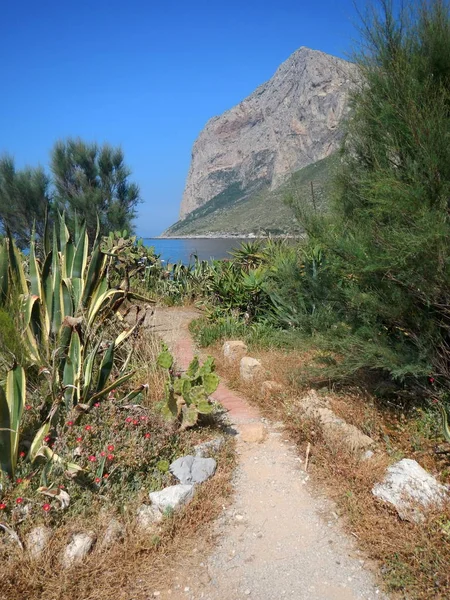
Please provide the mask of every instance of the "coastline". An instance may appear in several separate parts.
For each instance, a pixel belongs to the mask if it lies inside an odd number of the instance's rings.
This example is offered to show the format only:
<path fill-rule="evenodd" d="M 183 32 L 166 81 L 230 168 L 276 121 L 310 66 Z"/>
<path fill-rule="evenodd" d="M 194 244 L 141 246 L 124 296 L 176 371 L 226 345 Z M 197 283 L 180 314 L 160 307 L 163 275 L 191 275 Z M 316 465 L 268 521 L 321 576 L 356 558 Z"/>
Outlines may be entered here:
<path fill-rule="evenodd" d="M 294 239 L 304 237 L 303 233 L 295 234 L 263 234 L 259 235 L 252 233 L 241 233 L 237 234 L 231 233 L 207 233 L 203 234 L 179 235 L 166 235 L 162 234 L 159 236 L 149 237 L 145 237 L 142 239 L 265 239 L 270 237 L 278 239 L 279 238 Z"/>

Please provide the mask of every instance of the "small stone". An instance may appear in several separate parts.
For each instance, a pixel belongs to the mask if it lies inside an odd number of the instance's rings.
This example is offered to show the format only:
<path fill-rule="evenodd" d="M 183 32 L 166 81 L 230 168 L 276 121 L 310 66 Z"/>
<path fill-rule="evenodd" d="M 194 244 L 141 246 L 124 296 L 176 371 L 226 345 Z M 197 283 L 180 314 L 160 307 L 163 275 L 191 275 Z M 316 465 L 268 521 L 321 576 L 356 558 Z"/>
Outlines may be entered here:
<path fill-rule="evenodd" d="M 210 456 L 208 455 L 218 452 L 223 446 L 226 440 L 222 437 L 217 437 L 217 438 L 194 446 L 195 457 L 206 458 Z"/>
<path fill-rule="evenodd" d="M 271 380 L 267 380 L 262 383 L 261 388 L 261 393 L 264 398 L 268 398 L 273 395 L 277 395 L 283 391 L 283 387 L 280 383 Z"/>
<path fill-rule="evenodd" d="M 247 597 L 248 596 L 251 594 L 251 590 L 247 589 L 247 591 L 246 589 L 244 593 Z"/>
<path fill-rule="evenodd" d="M 91 551 L 96 539 L 94 532 L 90 531 L 91 532 L 84 532 L 73 535 L 71 541 L 66 548 L 62 556 L 61 561 L 63 568 L 68 568 L 76 564 L 79 564 L 87 555 Z"/>
<path fill-rule="evenodd" d="M 189 455 L 176 459 L 170 466 L 170 472 L 183 484 L 196 484 L 204 482 L 214 474 L 216 469 L 217 463 L 213 458 L 202 458 Z"/>
<path fill-rule="evenodd" d="M 423 521 L 423 511 L 429 508 L 442 506 L 448 494 L 446 487 L 441 484 L 414 460 L 410 459 L 403 459 L 388 467 L 383 481 L 373 487 L 372 492 L 376 497 L 394 506 L 401 519 L 417 522 Z"/>
<path fill-rule="evenodd" d="M 222 351 L 224 358 L 227 363 L 238 363 L 242 357 L 246 355 L 247 351 L 247 347 L 244 342 L 240 341 L 227 341 L 223 344 Z"/>
<path fill-rule="evenodd" d="M 244 356 L 240 362 L 240 376 L 243 381 L 250 382 L 254 381 L 263 377 L 263 370 L 262 365 L 260 361 L 252 357 Z"/>
<path fill-rule="evenodd" d="M 267 432 L 266 428 L 263 423 L 259 422 L 254 423 L 249 423 L 243 424 L 240 428 L 240 439 L 247 443 L 261 443 L 265 439 Z"/>
<path fill-rule="evenodd" d="M 40 558 L 45 550 L 49 542 L 52 535 L 52 532 L 50 528 L 43 526 L 37 526 L 31 530 L 27 537 L 26 542 L 26 547 L 30 556 L 34 561 Z"/>
<path fill-rule="evenodd" d="M 110 547 L 115 543 L 123 540 L 125 532 L 122 524 L 118 520 L 113 518 L 109 523 L 107 528 L 104 534 L 100 547 L 101 550 L 104 550 Z"/>
<path fill-rule="evenodd" d="M 143 530 L 152 530 L 155 528 L 155 524 L 162 520 L 163 516 L 162 512 L 156 506 L 143 504 L 138 508 L 137 512 L 136 523 L 139 528 Z"/>
<path fill-rule="evenodd" d="M 190 588 L 186 586 L 184 589 L 184 592 L 189 592 L 190 590 Z"/>
<path fill-rule="evenodd" d="M 235 519 L 238 521 L 243 521 L 244 518 L 243 515 L 237 514 L 236 516 L 235 514 Z"/>
<path fill-rule="evenodd" d="M 362 456 L 362 460 L 369 460 L 374 456 L 374 452 L 371 450 L 366 450 Z"/>
<path fill-rule="evenodd" d="M 153 594 L 154 597 L 159 597 L 161 593 L 159 592 L 161 591 L 155 591 Z"/>
<path fill-rule="evenodd" d="M 190 484 L 186 485 L 181 484 L 173 486 L 170 486 L 160 491 L 150 493 L 149 496 L 153 506 L 163 512 L 168 509 L 176 510 L 190 501 L 194 494 L 194 485 Z"/>

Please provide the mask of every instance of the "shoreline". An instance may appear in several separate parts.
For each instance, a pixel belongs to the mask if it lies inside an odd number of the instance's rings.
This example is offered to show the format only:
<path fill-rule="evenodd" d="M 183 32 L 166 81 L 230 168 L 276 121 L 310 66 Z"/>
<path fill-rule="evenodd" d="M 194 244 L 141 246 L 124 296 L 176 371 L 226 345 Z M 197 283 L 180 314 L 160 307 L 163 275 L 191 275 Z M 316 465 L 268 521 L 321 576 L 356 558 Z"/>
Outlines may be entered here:
<path fill-rule="evenodd" d="M 262 239 L 273 238 L 277 239 L 281 238 L 292 239 L 301 238 L 305 235 L 300 233 L 298 235 L 288 234 L 268 234 L 264 235 L 248 234 L 230 234 L 222 233 L 220 234 L 203 234 L 181 235 L 168 236 L 164 235 L 149 237 L 143 237 L 142 240 L 147 240 L 156 239 L 161 240 L 168 239 Z"/>

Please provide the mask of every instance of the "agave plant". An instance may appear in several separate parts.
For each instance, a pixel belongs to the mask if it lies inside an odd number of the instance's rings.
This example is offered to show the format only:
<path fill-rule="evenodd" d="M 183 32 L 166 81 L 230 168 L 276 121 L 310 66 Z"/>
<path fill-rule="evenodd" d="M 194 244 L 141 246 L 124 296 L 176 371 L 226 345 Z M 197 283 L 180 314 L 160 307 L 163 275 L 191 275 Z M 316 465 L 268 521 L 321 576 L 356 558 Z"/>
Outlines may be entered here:
<path fill-rule="evenodd" d="M 23 367 L 16 366 L 8 372 L 6 379 L 6 392 L 0 385 L 0 469 L 13 478 L 17 462 L 19 442 L 19 429 L 25 402 L 26 385 L 25 382 L 25 373 Z"/>
<path fill-rule="evenodd" d="M 112 391 L 119 387 L 132 377 L 133 372 L 126 371 L 130 356 L 125 360 L 121 371 L 115 364 L 116 349 L 139 327 L 139 322 L 107 341 L 102 339 L 106 323 L 118 310 L 125 298 L 136 296 L 126 289 L 109 287 L 106 272 L 115 255 L 103 253 L 96 240 L 91 253 L 85 225 L 76 225 L 73 237 L 60 217 L 59 237 L 54 227 L 52 244 L 44 240 L 42 261 L 37 256 L 35 240 L 31 242 L 27 272 L 13 240 L 9 234 L 0 249 L 0 300 L 5 305 L 17 292 L 21 300 L 19 318 L 31 365 L 37 366 L 47 381 L 48 392 L 44 393 L 43 408 L 47 405 L 47 416 L 32 443 L 29 456 L 32 461 L 41 452 L 44 438 L 63 413 L 75 409 L 86 411 Z M 2 424 L 1 461 L 13 465 L 17 454 L 17 436 L 7 450 L 5 431 L 10 430 L 11 435 L 18 435 L 23 400 L 18 391 L 18 386 L 13 384 L 19 375 L 12 378 L 12 374 L 23 373 L 23 385 L 20 393 L 25 393 L 25 375 L 22 367 L 15 367 L 8 373 L 6 391 L 0 398 Z M 6 404 L 10 415 L 8 421 Z M 117 376 L 112 379 L 113 371 Z"/>

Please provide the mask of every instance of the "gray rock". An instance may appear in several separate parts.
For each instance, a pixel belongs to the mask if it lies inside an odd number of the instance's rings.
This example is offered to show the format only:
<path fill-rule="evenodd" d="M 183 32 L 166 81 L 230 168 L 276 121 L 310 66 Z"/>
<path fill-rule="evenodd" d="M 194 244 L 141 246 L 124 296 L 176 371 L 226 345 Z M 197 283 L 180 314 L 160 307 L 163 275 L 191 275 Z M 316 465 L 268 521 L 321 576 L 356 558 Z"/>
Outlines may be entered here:
<path fill-rule="evenodd" d="M 218 452 L 223 446 L 226 440 L 222 437 L 219 437 L 212 440 L 194 446 L 194 452 L 196 457 L 207 458 L 211 454 Z"/>
<path fill-rule="evenodd" d="M 246 356 L 241 359 L 240 364 L 240 376 L 243 381 L 250 382 L 262 378 L 263 374 L 263 369 L 260 361 L 256 359 L 251 357 Z"/>
<path fill-rule="evenodd" d="M 83 560 L 89 553 L 92 549 L 96 539 L 95 533 L 91 531 L 89 532 L 85 532 L 74 534 L 70 542 L 65 549 L 61 558 L 61 563 L 64 568 L 69 568 L 83 561 Z"/>
<path fill-rule="evenodd" d="M 244 191 L 267 183 L 274 190 L 293 172 L 327 156 L 339 148 L 342 135 L 340 125 L 348 111 L 348 95 L 356 69 L 355 65 L 322 52 L 302 47 L 292 54 L 277 70 L 273 77 L 236 106 L 209 121 L 194 144 L 191 163 L 180 209 L 180 219 L 184 219 L 188 214 L 234 184 L 240 183 Z"/>
<path fill-rule="evenodd" d="M 227 363 L 236 363 L 240 361 L 242 357 L 246 355 L 247 351 L 247 347 L 245 343 L 241 341 L 227 341 L 223 344 L 222 351 L 224 358 Z"/>
<path fill-rule="evenodd" d="M 143 504 L 138 508 L 136 519 L 136 523 L 139 529 L 144 530 L 153 530 L 156 524 L 162 520 L 163 515 L 160 509 L 155 505 L 147 505 Z"/>
<path fill-rule="evenodd" d="M 190 484 L 186 485 L 181 484 L 168 487 L 160 491 L 152 492 L 149 495 L 153 507 L 157 508 L 162 513 L 168 509 L 176 510 L 180 508 L 191 500 L 194 494 L 194 485 Z"/>
<path fill-rule="evenodd" d="M 107 528 L 103 536 L 100 546 L 100 550 L 105 550 L 111 547 L 113 544 L 123 540 L 124 539 L 125 531 L 124 526 L 117 519 L 113 518 L 109 523 Z"/>
<path fill-rule="evenodd" d="M 418 464 L 414 459 L 403 459 L 388 468 L 383 481 L 373 487 L 372 492 L 376 497 L 394 506 L 401 519 L 418 522 L 422 520 L 424 511 L 431 508 L 438 508 L 442 505 L 448 494 L 448 490 Z"/>
<path fill-rule="evenodd" d="M 52 532 L 50 528 L 43 526 L 37 526 L 32 529 L 27 536 L 26 541 L 26 547 L 30 556 L 34 561 L 40 558 L 48 545 L 52 535 Z"/>
<path fill-rule="evenodd" d="M 213 458 L 205 458 L 189 455 L 176 459 L 170 466 L 170 472 L 183 484 L 198 484 L 204 482 L 214 474 L 216 469 L 217 463 Z"/>

